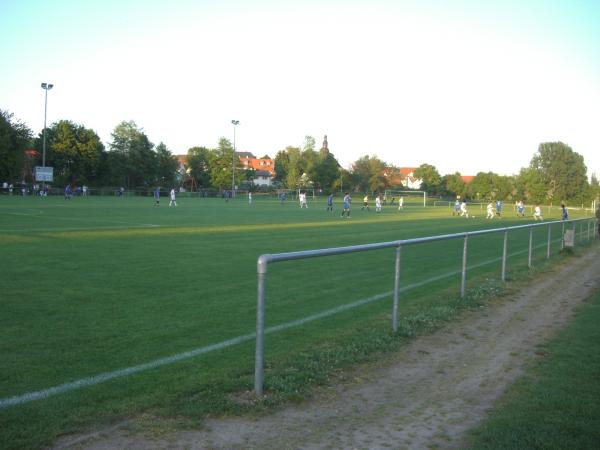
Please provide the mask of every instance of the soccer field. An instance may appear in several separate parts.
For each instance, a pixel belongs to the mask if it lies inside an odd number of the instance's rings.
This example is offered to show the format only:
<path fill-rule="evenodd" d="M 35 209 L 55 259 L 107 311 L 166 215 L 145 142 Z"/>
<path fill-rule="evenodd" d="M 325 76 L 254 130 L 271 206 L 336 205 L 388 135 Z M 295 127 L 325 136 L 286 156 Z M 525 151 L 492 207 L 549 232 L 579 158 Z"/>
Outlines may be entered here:
<path fill-rule="evenodd" d="M 508 210 L 505 218 L 486 221 L 481 211 L 475 219 L 451 217 L 448 209 L 408 205 L 403 212 L 387 205 L 382 213 L 361 210 L 356 200 L 350 219 L 341 219 L 339 198 L 333 213 L 325 211 L 325 199 L 309 201 L 309 209 L 300 209 L 295 201 L 281 204 L 274 199 L 258 198 L 250 206 L 246 199 L 178 198 L 178 207 L 168 207 L 168 198 L 155 208 L 151 198 L 134 197 L 46 198 L 1 196 L 0 201 L 0 243 L 2 263 L 0 285 L 0 448 L 39 447 L 66 433 L 150 411 L 159 416 L 195 419 L 209 412 L 223 412 L 233 407 L 227 393 L 252 389 L 256 311 L 256 259 L 261 254 L 370 243 L 529 223 L 531 218 L 517 218 Z M 332 353 L 367 336 L 383 339 L 390 334 L 391 292 L 394 281 L 394 250 L 380 251 L 275 264 L 268 273 L 266 325 L 283 327 L 266 335 L 266 390 L 272 397 L 293 398 L 296 384 L 319 382 L 311 369 L 295 370 L 292 362 Z M 456 296 L 460 286 L 461 239 L 405 248 L 402 257 L 402 286 L 415 286 L 401 294 L 401 317 L 410 317 Z M 499 277 L 502 235 L 474 236 L 469 243 L 469 288 L 488 276 Z M 511 234 L 509 270 L 518 271 L 527 265 L 528 230 Z M 534 262 L 545 260 L 546 227 L 535 229 L 534 241 L 544 248 L 536 251 Z M 316 320 L 302 320 L 333 309 L 342 311 Z M 381 294 L 382 298 L 345 309 L 344 305 L 359 303 Z M 552 250 L 555 255 L 560 246 L 556 227 Z M 41 399 L 26 402 L 28 395 L 41 392 Z"/>

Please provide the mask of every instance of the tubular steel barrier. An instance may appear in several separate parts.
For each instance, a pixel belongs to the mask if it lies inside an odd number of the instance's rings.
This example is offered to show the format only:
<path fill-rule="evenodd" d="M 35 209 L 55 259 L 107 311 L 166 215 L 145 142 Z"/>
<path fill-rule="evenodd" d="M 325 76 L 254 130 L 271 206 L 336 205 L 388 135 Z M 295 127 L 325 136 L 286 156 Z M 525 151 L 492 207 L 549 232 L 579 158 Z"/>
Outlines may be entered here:
<path fill-rule="evenodd" d="M 547 238 L 546 259 L 550 258 L 551 232 L 552 225 L 562 224 L 561 251 L 564 247 L 565 224 L 571 223 L 574 235 L 576 231 L 576 222 L 580 222 L 580 240 L 583 240 L 583 222 L 586 221 L 588 228 L 587 239 L 590 240 L 590 226 L 595 224 L 596 218 L 583 218 L 570 220 L 535 223 L 517 226 L 433 236 L 385 242 L 342 247 L 273 254 L 262 254 L 257 261 L 257 276 L 258 280 L 257 291 L 256 342 L 255 355 L 255 394 L 259 396 L 263 395 L 264 373 L 265 298 L 266 278 L 268 264 L 278 262 L 338 255 L 391 248 L 395 248 L 395 267 L 392 316 L 392 328 L 394 333 L 398 332 L 400 279 L 401 267 L 401 250 L 403 246 L 414 245 L 438 241 L 463 238 L 463 246 L 461 280 L 461 297 L 466 296 L 466 286 L 468 243 L 469 237 L 497 233 L 504 233 L 502 257 L 502 270 L 501 275 L 502 281 L 506 281 L 506 263 L 508 256 L 508 237 L 509 231 L 529 229 L 528 256 L 528 267 L 532 268 L 533 246 L 533 227 L 548 227 Z"/>

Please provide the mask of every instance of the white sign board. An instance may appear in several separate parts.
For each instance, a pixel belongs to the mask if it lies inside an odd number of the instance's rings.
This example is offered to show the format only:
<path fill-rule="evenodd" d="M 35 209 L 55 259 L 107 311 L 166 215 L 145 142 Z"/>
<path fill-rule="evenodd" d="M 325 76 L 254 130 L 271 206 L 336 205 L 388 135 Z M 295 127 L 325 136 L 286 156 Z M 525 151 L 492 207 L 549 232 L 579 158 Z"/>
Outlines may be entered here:
<path fill-rule="evenodd" d="M 49 182 L 53 182 L 53 167 L 48 167 L 36 166 L 35 169 L 35 180 L 38 181 Z"/>
<path fill-rule="evenodd" d="M 575 234 L 573 229 L 569 229 L 564 231 L 564 246 L 567 247 L 574 247 L 574 240 Z"/>

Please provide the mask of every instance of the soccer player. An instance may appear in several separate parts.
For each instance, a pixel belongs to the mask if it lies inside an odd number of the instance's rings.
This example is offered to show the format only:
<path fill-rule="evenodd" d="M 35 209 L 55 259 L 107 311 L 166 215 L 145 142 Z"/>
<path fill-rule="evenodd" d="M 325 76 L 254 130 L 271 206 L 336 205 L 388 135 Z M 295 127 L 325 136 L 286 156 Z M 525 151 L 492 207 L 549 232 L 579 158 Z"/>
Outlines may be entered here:
<path fill-rule="evenodd" d="M 517 204 L 517 216 L 522 217 L 524 217 L 525 209 L 525 208 L 524 204 L 522 200 L 518 200 L 520 201 Z"/>
<path fill-rule="evenodd" d="M 489 219 L 493 219 L 494 217 L 494 215 L 493 206 L 491 202 L 487 204 L 487 214 L 486 218 Z"/>
<path fill-rule="evenodd" d="M 307 208 L 306 192 L 300 192 L 299 196 L 300 206 L 302 208 Z"/>
<path fill-rule="evenodd" d="M 380 195 L 378 194 L 376 197 L 375 201 L 376 207 L 376 212 L 381 212 L 382 210 L 382 204 Z"/>
<path fill-rule="evenodd" d="M 160 200 L 160 187 L 157 187 L 154 191 L 154 206 L 159 206 Z"/>
<path fill-rule="evenodd" d="M 346 192 L 343 199 L 343 210 L 341 216 L 343 218 L 345 214 L 348 219 L 350 216 L 351 206 L 351 202 L 352 200 L 348 192 Z"/>
<path fill-rule="evenodd" d="M 248 200 L 249 204 L 252 204 L 252 193 L 250 192 L 248 192 Z"/>
<path fill-rule="evenodd" d="M 281 205 L 284 205 L 285 201 L 286 203 L 287 198 L 287 194 L 284 192 L 282 193 L 281 193 L 280 197 L 280 201 Z"/>
<path fill-rule="evenodd" d="M 536 205 L 534 209 L 533 219 L 537 221 L 538 219 L 543 221 L 543 219 L 541 209 L 539 205 Z"/>
<path fill-rule="evenodd" d="M 463 217 L 463 216 L 467 218 L 469 217 L 467 207 L 466 201 L 464 199 L 460 205 L 460 209 L 461 213 L 460 216 Z"/>
<path fill-rule="evenodd" d="M 564 204 L 561 204 L 562 221 L 563 220 L 568 220 L 568 212 Z"/>
<path fill-rule="evenodd" d="M 330 193 L 327 199 L 327 206 L 326 210 L 332 212 L 333 210 L 333 194 Z"/>
<path fill-rule="evenodd" d="M 367 209 L 365 210 L 369 210 L 368 198 L 368 194 L 364 196 L 363 201 L 363 205 L 361 209 L 362 210 Z"/>
<path fill-rule="evenodd" d="M 497 200 L 496 203 L 496 214 L 500 217 L 501 215 L 503 204 L 501 200 Z"/>
<path fill-rule="evenodd" d="M 461 207 L 461 205 L 458 199 L 455 201 L 454 208 L 452 213 L 453 217 L 455 215 L 460 215 Z"/>
<path fill-rule="evenodd" d="M 176 199 L 176 193 L 174 188 L 172 188 L 170 192 L 170 201 L 169 206 L 173 206 L 171 205 L 177 206 Z"/>
<path fill-rule="evenodd" d="M 403 196 L 400 196 L 398 203 L 398 210 L 403 210 L 404 203 L 404 199 Z"/>

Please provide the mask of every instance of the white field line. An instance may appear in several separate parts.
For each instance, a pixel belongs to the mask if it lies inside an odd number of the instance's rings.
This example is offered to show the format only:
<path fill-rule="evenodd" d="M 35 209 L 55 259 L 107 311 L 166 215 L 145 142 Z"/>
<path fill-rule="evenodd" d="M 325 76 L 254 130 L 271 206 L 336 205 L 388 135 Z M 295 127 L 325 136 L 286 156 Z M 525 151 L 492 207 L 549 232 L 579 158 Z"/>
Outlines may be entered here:
<path fill-rule="evenodd" d="M 0 409 L 3 409 L 36 400 L 40 400 L 55 395 L 81 388 L 96 385 L 114 379 L 192 358 L 215 350 L 219 350 L 255 339 L 257 333 L 250 333 L 214 344 L 189 351 L 158 359 L 142 364 L 77 380 L 39 391 L 30 392 L 20 395 L 0 399 Z M 300 319 L 282 324 L 265 328 L 265 334 L 277 332 L 296 327 L 317 320 L 328 317 L 353 308 L 393 296 L 393 290 L 362 299 Z M 458 269 L 429 278 L 423 281 L 402 286 L 398 292 L 402 293 L 458 274 L 462 271 Z M 502 257 L 498 257 L 467 267 L 471 269 L 477 268 L 500 261 Z M 511 257 L 528 252 L 528 250 L 521 250 L 508 255 Z M 545 247 L 546 243 L 535 246 L 535 248 Z"/>

